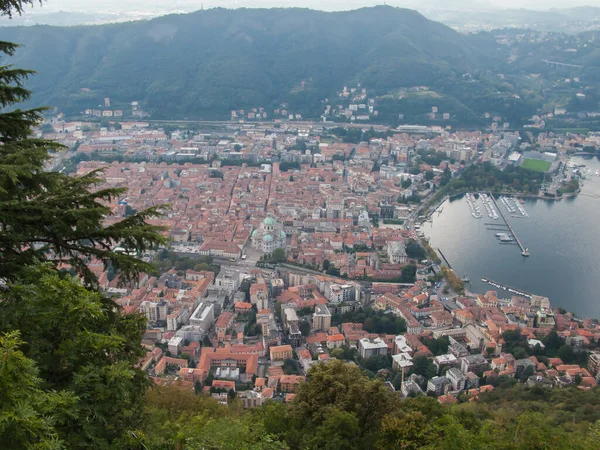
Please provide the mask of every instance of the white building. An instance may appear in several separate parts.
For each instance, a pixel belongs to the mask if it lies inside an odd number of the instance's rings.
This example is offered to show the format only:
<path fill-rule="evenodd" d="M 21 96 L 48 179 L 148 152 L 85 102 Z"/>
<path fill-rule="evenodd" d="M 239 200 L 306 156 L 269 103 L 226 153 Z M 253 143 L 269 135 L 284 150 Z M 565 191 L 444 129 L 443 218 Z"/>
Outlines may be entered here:
<path fill-rule="evenodd" d="M 408 344 L 408 342 L 405 336 L 403 335 L 399 335 L 395 337 L 395 350 L 394 348 L 395 353 L 405 353 L 412 354 L 413 350 L 412 349 Z"/>
<path fill-rule="evenodd" d="M 343 284 L 329 283 L 325 289 L 325 297 L 332 303 L 341 303 L 345 302 L 354 301 L 356 297 L 356 287 L 351 284 Z"/>
<path fill-rule="evenodd" d="M 403 368 L 407 370 L 413 367 L 413 363 L 412 358 L 410 354 L 406 353 L 401 353 L 392 356 L 393 362 L 392 366 L 394 370 L 400 370 Z"/>
<path fill-rule="evenodd" d="M 187 308 L 182 308 L 173 312 L 167 316 L 167 331 L 176 331 L 180 325 L 188 321 L 189 316 L 189 312 Z"/>
<path fill-rule="evenodd" d="M 174 336 L 169 340 L 168 345 L 168 351 L 172 354 L 170 355 L 174 357 L 178 355 L 180 350 L 183 345 L 184 338 L 176 336 Z"/>
<path fill-rule="evenodd" d="M 359 352 L 362 358 L 368 358 L 377 355 L 386 355 L 388 350 L 387 344 L 380 338 L 376 338 L 372 340 L 367 338 L 363 338 L 359 340 Z"/>
<path fill-rule="evenodd" d="M 163 321 L 167 319 L 168 311 L 168 306 L 165 301 L 157 302 L 144 301 L 140 304 L 139 311 L 144 314 L 149 322 Z"/>
<path fill-rule="evenodd" d="M 391 264 L 404 264 L 408 263 L 408 258 L 405 247 L 403 243 L 399 241 L 388 241 L 387 246 L 387 253 L 389 260 Z"/>
<path fill-rule="evenodd" d="M 210 328 L 214 319 L 214 305 L 210 303 L 201 302 L 196 309 L 192 315 L 189 320 L 190 325 L 199 327 L 207 332 Z"/>
<path fill-rule="evenodd" d="M 215 286 L 221 289 L 230 293 L 236 292 L 240 284 L 240 277 L 238 273 L 230 271 L 225 270 L 221 270 L 221 271 L 214 281 Z"/>
<path fill-rule="evenodd" d="M 315 305 L 315 311 L 313 315 L 313 331 L 329 331 L 331 324 L 331 314 L 329 310 L 326 305 Z"/>
<path fill-rule="evenodd" d="M 458 366 L 459 362 L 457 358 L 451 353 L 447 353 L 449 354 L 440 355 L 436 356 L 433 361 L 439 372 L 443 366 Z"/>
<path fill-rule="evenodd" d="M 465 389 L 467 378 L 459 369 L 455 368 L 451 368 L 446 372 L 446 376 L 450 381 L 453 391 L 461 391 Z"/>
<path fill-rule="evenodd" d="M 264 253 L 270 253 L 279 248 L 285 249 L 286 243 L 286 234 L 280 221 L 274 216 L 268 213 L 266 217 L 256 230 L 253 231 L 251 236 L 252 248 Z"/>

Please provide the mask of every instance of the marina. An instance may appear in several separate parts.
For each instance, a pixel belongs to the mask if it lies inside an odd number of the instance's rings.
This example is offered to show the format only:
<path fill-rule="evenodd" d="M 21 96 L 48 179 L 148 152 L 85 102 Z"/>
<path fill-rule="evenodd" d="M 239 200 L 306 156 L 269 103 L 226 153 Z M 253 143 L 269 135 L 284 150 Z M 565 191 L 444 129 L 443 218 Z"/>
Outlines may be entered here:
<path fill-rule="evenodd" d="M 498 209 L 499 213 L 510 232 L 512 236 L 518 245 L 521 251 L 522 256 L 526 257 L 530 256 L 529 255 L 528 247 L 527 249 L 522 243 L 518 237 L 516 233 L 504 215 L 500 210 L 498 207 Z M 490 194 L 491 201 L 497 206 L 496 200 L 494 199 L 493 195 Z"/>
<path fill-rule="evenodd" d="M 515 244 L 519 246 L 522 256 L 529 257 L 529 252 L 528 248 L 524 246 L 512 227 L 508 222 L 492 193 L 482 193 L 477 194 L 471 193 L 465 194 L 465 198 L 471 214 L 474 219 L 481 219 L 483 216 L 479 204 L 480 200 L 489 218 L 493 220 L 498 220 L 501 218 L 504 223 L 485 223 L 487 230 L 495 231 L 495 236 L 501 244 Z M 521 201 L 513 197 L 500 196 L 499 201 L 510 216 L 516 218 L 524 218 L 529 216 L 522 205 Z"/>
<path fill-rule="evenodd" d="M 479 206 L 477 204 L 477 200 L 473 194 L 469 193 L 467 193 L 466 195 L 465 193 L 465 198 L 469 207 L 472 217 L 476 219 L 480 219 L 484 216 L 481 213 Z"/>
<path fill-rule="evenodd" d="M 480 193 L 479 196 L 485 208 L 489 218 L 497 221 L 500 217 L 497 210 L 497 206 L 493 200 L 492 196 L 485 193 Z"/>
<path fill-rule="evenodd" d="M 504 207 L 507 211 L 511 217 L 520 218 L 528 217 L 527 213 L 522 205 L 521 201 L 520 201 L 513 197 L 500 196 L 499 198 L 500 202 Z"/>
<path fill-rule="evenodd" d="M 581 194 L 568 200 L 556 201 L 528 198 L 524 198 L 522 205 L 528 214 L 527 218 L 513 218 L 500 200 L 500 194 L 494 194 L 501 212 L 510 223 L 522 244 L 530 249 L 531 258 L 523 257 L 516 243 L 500 243 L 495 233 L 511 233 L 502 220 L 492 220 L 486 217 L 479 221 L 472 217 L 464 197 L 444 202 L 444 212 L 431 223 L 425 224 L 422 228 L 432 248 L 440 248 L 459 276 L 469 275 L 471 282 L 468 290 L 475 293 L 490 290 L 504 291 L 481 280 L 485 278 L 519 291 L 549 297 L 553 306 L 561 307 L 586 317 L 600 317 L 600 302 L 597 295 L 600 290 L 600 253 L 594 243 L 600 216 L 600 178 L 593 175 L 600 168 L 600 158 L 572 157 L 572 164 L 586 164 L 592 173 L 582 188 Z M 519 295 L 506 292 L 504 296 Z M 507 198 L 513 195 L 503 193 Z"/>

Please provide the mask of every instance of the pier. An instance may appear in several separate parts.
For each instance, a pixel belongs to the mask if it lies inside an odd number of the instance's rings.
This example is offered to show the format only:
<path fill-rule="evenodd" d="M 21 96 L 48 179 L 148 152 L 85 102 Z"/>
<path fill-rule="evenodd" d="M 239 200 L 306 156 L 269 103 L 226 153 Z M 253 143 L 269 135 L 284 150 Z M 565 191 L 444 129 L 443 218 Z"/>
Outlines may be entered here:
<path fill-rule="evenodd" d="M 498 212 L 506 225 L 506 226 L 510 231 L 519 247 L 523 256 L 527 257 L 529 254 L 528 249 L 524 246 L 512 227 L 509 223 L 504 214 L 499 207 L 494 197 L 490 191 L 490 197 L 494 203 Z"/>
<path fill-rule="evenodd" d="M 514 294 L 529 298 L 531 298 L 533 294 L 528 293 L 523 291 L 512 288 L 512 287 L 501 284 L 494 281 L 486 278 L 482 278 L 481 282 L 487 283 L 499 289 L 510 292 Z"/>
<path fill-rule="evenodd" d="M 450 264 L 443 253 L 442 252 L 439 248 L 437 249 L 442 258 L 450 270 L 452 268 Z"/>

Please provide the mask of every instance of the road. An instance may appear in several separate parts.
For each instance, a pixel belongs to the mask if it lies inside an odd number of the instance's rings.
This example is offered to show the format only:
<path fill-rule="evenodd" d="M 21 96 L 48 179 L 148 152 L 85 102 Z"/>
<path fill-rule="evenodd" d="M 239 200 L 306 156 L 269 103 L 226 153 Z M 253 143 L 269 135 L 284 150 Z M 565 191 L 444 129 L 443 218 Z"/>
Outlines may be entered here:
<path fill-rule="evenodd" d="M 306 127 L 313 127 L 334 128 L 336 127 L 369 129 L 372 127 L 375 131 L 384 132 L 390 129 L 390 126 L 377 124 L 370 124 L 368 123 L 362 124 L 339 122 L 307 121 L 278 122 L 270 121 L 255 121 L 249 122 L 229 121 L 225 120 L 221 121 L 191 120 L 144 120 L 147 122 L 153 124 L 193 124 L 219 126 L 235 126 L 239 127 L 248 126 L 272 126 L 276 125 L 301 128 Z"/>

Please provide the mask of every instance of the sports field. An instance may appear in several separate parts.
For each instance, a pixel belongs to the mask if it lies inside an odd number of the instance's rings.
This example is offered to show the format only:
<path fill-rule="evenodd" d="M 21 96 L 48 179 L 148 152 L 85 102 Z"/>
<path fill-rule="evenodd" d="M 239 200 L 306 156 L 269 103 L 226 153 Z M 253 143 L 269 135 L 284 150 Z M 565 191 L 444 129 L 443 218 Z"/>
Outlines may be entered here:
<path fill-rule="evenodd" d="M 526 169 L 536 170 L 537 171 L 546 172 L 550 169 L 551 165 L 551 163 L 547 161 L 534 159 L 525 159 L 521 166 L 522 167 Z"/>

